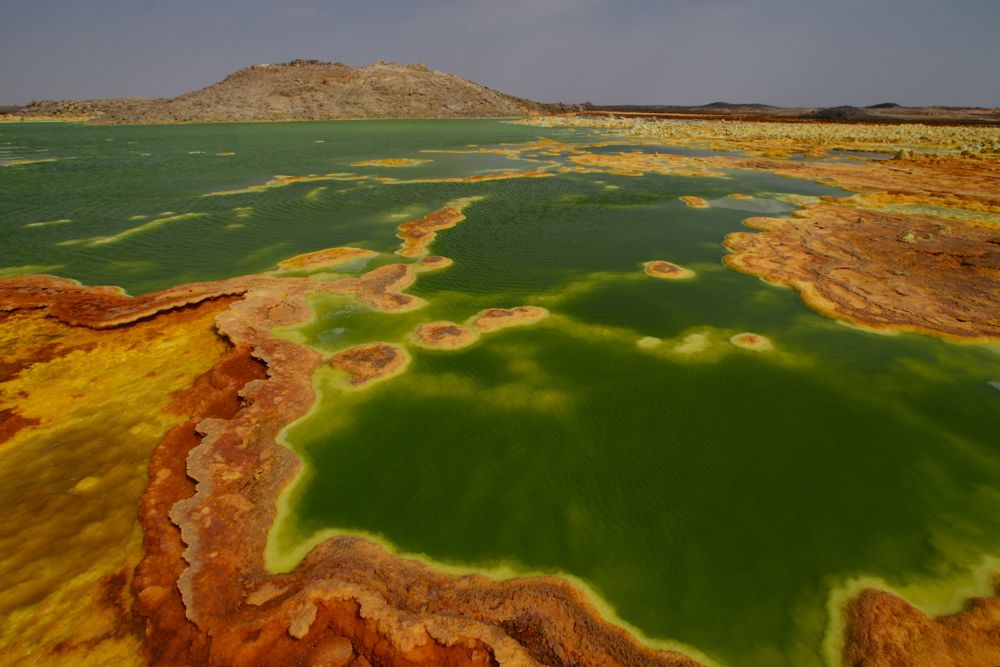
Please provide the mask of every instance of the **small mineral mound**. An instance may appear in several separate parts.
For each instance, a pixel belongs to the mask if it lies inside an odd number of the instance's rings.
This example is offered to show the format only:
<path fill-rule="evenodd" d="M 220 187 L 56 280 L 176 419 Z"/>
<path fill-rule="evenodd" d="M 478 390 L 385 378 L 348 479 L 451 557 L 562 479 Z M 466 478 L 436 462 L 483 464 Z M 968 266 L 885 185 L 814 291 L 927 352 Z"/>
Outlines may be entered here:
<path fill-rule="evenodd" d="M 758 334 L 746 332 L 734 335 L 729 339 L 730 343 L 739 348 L 756 351 L 768 351 L 773 350 L 773 344 L 768 338 Z"/>
<path fill-rule="evenodd" d="M 732 199 L 743 200 L 750 200 L 754 198 L 753 195 L 742 193 L 733 193 L 727 196 Z"/>
<path fill-rule="evenodd" d="M 424 347 L 436 349 L 456 349 L 466 347 L 474 342 L 478 336 L 474 331 L 464 326 L 449 321 L 439 321 L 421 325 L 416 331 L 414 335 L 418 343 Z"/>
<path fill-rule="evenodd" d="M 680 279 L 688 279 L 692 278 L 696 275 L 694 271 L 668 261 L 658 260 L 643 263 L 646 274 L 656 278 L 677 280 Z"/>
<path fill-rule="evenodd" d="M 710 342 L 709 336 L 704 332 L 695 332 L 687 335 L 671 349 L 673 353 L 683 355 L 692 355 L 704 352 L 708 349 Z"/>
<path fill-rule="evenodd" d="M 472 326 L 479 331 L 489 332 L 515 326 L 532 324 L 548 316 L 548 311 L 544 308 L 532 306 L 522 306 L 511 309 L 503 308 L 491 308 L 482 311 L 475 316 Z"/>
<path fill-rule="evenodd" d="M 403 371 L 410 361 L 410 356 L 403 348 L 384 342 L 376 342 L 361 345 L 339 352 L 330 359 L 329 364 L 333 367 L 345 371 L 351 375 L 351 385 L 358 387 L 373 381 L 382 380 L 395 375 Z"/>
<path fill-rule="evenodd" d="M 679 198 L 686 203 L 686 205 L 691 208 L 709 208 L 710 204 L 704 198 L 696 196 L 683 196 Z"/>
<path fill-rule="evenodd" d="M 638 347 L 645 349 L 651 349 L 659 346 L 663 341 L 659 338 L 650 336 L 641 337 L 637 342 Z"/>
<path fill-rule="evenodd" d="M 352 260 L 373 257 L 378 253 L 369 250 L 351 247 L 336 247 L 309 253 L 302 254 L 279 262 L 279 269 L 286 271 L 294 271 L 332 267 Z"/>
<path fill-rule="evenodd" d="M 420 260 L 417 264 L 417 270 L 422 272 L 435 270 L 451 266 L 454 262 L 449 258 L 435 255 L 431 255 Z"/>

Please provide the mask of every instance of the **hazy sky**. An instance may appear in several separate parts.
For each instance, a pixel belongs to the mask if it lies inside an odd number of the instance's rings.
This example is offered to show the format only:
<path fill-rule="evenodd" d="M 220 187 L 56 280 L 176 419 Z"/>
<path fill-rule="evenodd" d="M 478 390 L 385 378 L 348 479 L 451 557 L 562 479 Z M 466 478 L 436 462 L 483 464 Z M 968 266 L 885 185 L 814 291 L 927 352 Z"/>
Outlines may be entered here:
<path fill-rule="evenodd" d="M 0 104 L 22 104 L 34 99 L 134 96 L 172 96 L 204 86 L 247 64 L 313 58 L 362 65 L 377 59 L 424 63 L 509 93 L 542 101 L 651 104 L 696 104 L 722 100 L 810 106 L 883 103 L 1000 106 L 1000 0 L 327 0 L 0 0 Z"/>

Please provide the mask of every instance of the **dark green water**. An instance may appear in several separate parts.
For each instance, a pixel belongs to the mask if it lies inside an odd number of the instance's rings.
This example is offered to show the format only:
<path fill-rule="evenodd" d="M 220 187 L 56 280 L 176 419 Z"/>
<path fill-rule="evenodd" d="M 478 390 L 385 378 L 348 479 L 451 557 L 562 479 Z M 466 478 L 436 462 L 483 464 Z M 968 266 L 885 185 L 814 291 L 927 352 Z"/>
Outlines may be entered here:
<path fill-rule="evenodd" d="M 806 309 L 795 294 L 723 268 L 721 240 L 753 212 L 729 208 L 689 209 L 676 199 L 683 194 L 716 199 L 735 191 L 760 195 L 751 205 L 790 210 L 773 193 L 838 194 L 815 184 L 736 171 L 724 179 L 563 173 L 551 178 L 469 183 L 380 184 L 374 181 L 321 181 L 229 196 L 202 195 L 266 182 L 276 174 L 382 174 L 400 179 L 464 175 L 539 165 L 492 154 L 420 153 L 424 150 L 531 141 L 540 135 L 574 141 L 598 135 L 481 121 L 365 122 L 100 128 L 65 125 L 0 125 L 0 159 L 58 157 L 58 161 L 0 168 L 0 269 L 49 271 L 91 283 L 118 284 L 135 294 L 181 282 L 270 270 L 283 257 L 337 245 L 355 245 L 385 253 L 369 265 L 396 260 L 396 226 L 459 197 L 481 195 L 457 227 L 440 233 L 432 250 L 456 261 L 446 270 L 422 275 L 410 291 L 429 301 L 425 308 L 405 314 L 377 314 L 344 298 L 316 298 L 314 322 L 283 334 L 328 352 L 380 339 L 407 345 L 414 359 L 406 374 L 361 391 L 345 391 L 326 374 L 317 379 L 322 399 L 311 417 L 289 429 L 287 437 L 311 470 L 288 495 L 288 512 L 272 536 L 272 554 L 279 562 L 330 527 L 376 534 L 402 551 L 458 566 L 569 573 L 585 581 L 621 618 L 651 637 L 680 641 L 723 663 L 738 665 L 820 665 L 830 594 L 860 577 L 880 577 L 926 605 L 942 602 L 933 582 L 971 583 L 970 568 L 998 551 L 999 393 L 987 381 L 1000 379 L 1000 355 L 995 347 L 952 345 L 917 335 L 877 336 L 843 327 Z M 421 350 L 407 338 L 418 324 L 438 319 L 465 320 L 484 307 L 544 305 L 553 315 L 535 326 L 491 334 L 469 349 L 447 352 Z M 695 280 L 672 282 L 645 277 L 641 262 L 659 258 L 697 270 Z M 737 349 L 726 341 L 741 330 L 766 335 L 777 349 L 767 354 Z M 349 166 L 360 159 L 431 158 L 430 164 L 402 169 Z M 186 213 L 205 214 L 173 220 L 95 244 L 153 221 Z M 665 341 L 650 351 L 635 343 L 648 335 Z M 692 336 L 698 344 L 690 355 L 676 349 Z"/>

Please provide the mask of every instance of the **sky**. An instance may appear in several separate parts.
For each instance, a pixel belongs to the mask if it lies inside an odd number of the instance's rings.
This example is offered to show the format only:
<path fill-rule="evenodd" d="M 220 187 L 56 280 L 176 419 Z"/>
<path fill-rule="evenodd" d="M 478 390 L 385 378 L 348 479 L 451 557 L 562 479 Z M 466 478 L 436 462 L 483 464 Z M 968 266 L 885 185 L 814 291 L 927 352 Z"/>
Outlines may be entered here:
<path fill-rule="evenodd" d="M 303 58 L 338 61 L 357 67 L 376 60 L 419 62 L 513 95 L 546 102 L 613 104 L 699 104 L 717 101 L 766 103 L 789 106 L 825 106 L 874 104 L 1000 106 L 1000 0 L 326 0 L 0 0 L 0 105 L 24 104 L 31 100 L 139 96 L 171 97 L 209 84 L 244 66 Z"/>

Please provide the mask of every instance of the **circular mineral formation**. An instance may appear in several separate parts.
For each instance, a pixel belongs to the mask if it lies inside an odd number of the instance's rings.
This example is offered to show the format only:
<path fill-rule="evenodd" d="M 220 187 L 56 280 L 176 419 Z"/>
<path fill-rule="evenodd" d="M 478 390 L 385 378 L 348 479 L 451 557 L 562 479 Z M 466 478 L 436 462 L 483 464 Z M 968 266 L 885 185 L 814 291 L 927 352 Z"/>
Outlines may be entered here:
<path fill-rule="evenodd" d="M 688 279 L 692 278 L 696 275 L 694 271 L 668 261 L 657 260 L 655 261 L 646 262 L 643 264 L 646 274 L 654 277 L 664 279 Z"/>
<path fill-rule="evenodd" d="M 762 335 L 746 332 L 733 335 L 729 340 L 732 344 L 743 349 L 762 352 L 773 350 L 774 346 L 770 340 Z"/>
<path fill-rule="evenodd" d="M 382 380 L 402 372 L 408 364 L 410 359 L 409 355 L 403 348 L 384 342 L 376 342 L 361 345 L 344 350 L 333 356 L 329 362 L 331 366 L 346 371 L 351 377 L 351 385 L 358 387 L 373 381 Z"/>
<path fill-rule="evenodd" d="M 435 349 L 456 349 L 465 347 L 472 344 L 478 337 L 474 331 L 464 326 L 448 321 L 439 321 L 421 325 L 413 335 L 420 346 Z"/>

